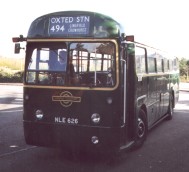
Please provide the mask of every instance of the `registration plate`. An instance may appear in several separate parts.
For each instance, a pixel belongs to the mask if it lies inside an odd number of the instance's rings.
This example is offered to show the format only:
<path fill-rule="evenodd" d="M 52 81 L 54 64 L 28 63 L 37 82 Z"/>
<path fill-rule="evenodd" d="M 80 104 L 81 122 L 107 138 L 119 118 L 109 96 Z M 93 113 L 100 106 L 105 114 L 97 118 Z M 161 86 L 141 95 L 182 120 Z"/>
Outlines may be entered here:
<path fill-rule="evenodd" d="M 70 124 L 78 124 L 78 122 L 79 122 L 77 118 L 73 118 L 59 117 L 55 117 L 55 123 L 59 123 Z"/>

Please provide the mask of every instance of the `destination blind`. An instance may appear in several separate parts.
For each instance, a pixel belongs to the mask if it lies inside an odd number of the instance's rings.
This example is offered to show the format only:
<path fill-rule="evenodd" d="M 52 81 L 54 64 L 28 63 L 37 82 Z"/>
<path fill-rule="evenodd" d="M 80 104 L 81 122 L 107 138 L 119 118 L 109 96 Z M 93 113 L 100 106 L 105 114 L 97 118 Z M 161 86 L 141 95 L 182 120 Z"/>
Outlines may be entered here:
<path fill-rule="evenodd" d="M 64 17 L 58 16 L 60 17 L 55 16 L 57 17 L 51 17 L 49 23 L 49 34 L 52 35 L 85 35 L 89 34 L 90 18 L 90 16 L 80 16 Z"/>

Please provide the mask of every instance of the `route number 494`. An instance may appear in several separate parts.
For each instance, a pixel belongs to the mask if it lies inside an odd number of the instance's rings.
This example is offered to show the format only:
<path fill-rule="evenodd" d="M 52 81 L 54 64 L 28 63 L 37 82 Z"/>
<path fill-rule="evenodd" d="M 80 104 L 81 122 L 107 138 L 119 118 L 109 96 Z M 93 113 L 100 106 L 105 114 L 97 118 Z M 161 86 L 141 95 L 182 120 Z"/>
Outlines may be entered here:
<path fill-rule="evenodd" d="M 65 28 L 64 29 L 64 25 L 60 26 L 62 25 L 53 25 L 50 30 L 53 32 L 64 32 Z"/>

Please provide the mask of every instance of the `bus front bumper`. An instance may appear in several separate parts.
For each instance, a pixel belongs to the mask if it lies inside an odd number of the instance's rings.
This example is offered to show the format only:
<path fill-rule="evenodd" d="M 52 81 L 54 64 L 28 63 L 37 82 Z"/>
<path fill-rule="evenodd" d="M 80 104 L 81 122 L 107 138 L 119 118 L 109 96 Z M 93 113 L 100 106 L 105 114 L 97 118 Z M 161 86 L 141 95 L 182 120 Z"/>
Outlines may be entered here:
<path fill-rule="evenodd" d="M 85 126 L 51 124 L 31 122 L 24 121 L 24 131 L 25 139 L 27 144 L 32 145 L 48 147 L 56 147 L 68 150 L 83 150 L 89 152 L 96 152 L 100 151 L 107 152 L 119 150 L 120 144 L 120 128 L 99 127 Z"/>

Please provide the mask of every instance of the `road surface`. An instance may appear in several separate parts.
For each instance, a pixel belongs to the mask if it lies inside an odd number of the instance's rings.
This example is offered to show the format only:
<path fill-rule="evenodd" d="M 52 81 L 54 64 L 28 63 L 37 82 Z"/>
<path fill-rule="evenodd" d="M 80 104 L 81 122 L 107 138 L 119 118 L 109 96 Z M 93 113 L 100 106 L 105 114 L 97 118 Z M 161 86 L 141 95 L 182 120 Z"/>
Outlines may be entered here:
<path fill-rule="evenodd" d="M 22 119 L 22 95 L 22 86 L 18 85 L 0 85 L 1 94 L 0 95 L 0 172 L 75 172 L 141 172 L 189 172 L 189 92 L 184 89 L 180 93 L 180 97 L 179 102 L 176 106 L 174 115 L 172 120 L 168 121 L 164 121 L 154 128 L 149 132 L 147 140 L 141 148 L 134 151 L 129 151 L 112 160 L 107 157 L 100 158 L 96 157 L 82 157 L 76 161 L 70 158 L 58 149 L 52 149 L 26 145 L 24 139 Z"/>

